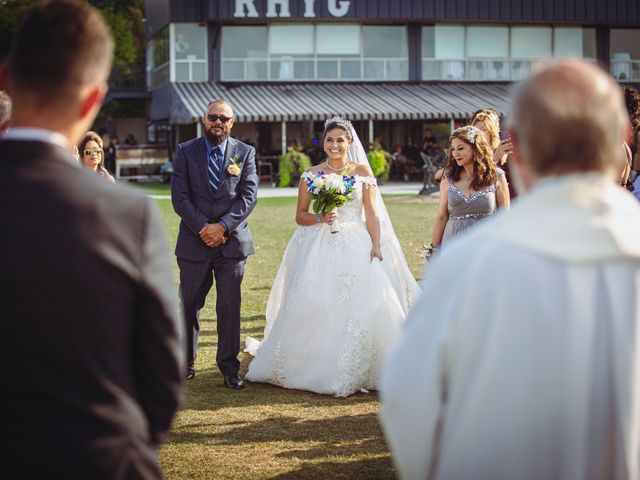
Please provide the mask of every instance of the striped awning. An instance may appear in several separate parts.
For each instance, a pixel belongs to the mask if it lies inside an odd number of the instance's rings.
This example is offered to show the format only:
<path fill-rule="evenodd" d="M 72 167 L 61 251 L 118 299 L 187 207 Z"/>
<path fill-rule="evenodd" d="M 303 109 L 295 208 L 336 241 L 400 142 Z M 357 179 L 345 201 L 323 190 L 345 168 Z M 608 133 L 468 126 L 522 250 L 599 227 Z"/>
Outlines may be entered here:
<path fill-rule="evenodd" d="M 202 116 L 210 99 L 221 98 L 229 101 L 232 105 L 238 122 L 265 122 L 323 120 L 332 115 L 341 115 L 351 120 L 394 120 L 455 119 L 468 118 L 477 110 L 484 107 L 491 107 L 503 114 L 508 111 L 510 104 L 510 85 L 493 83 L 470 83 L 416 84 L 404 83 L 382 84 L 350 83 L 286 84 L 243 84 L 235 86 L 203 82 L 199 83 L 173 83 L 171 118 L 172 123 L 186 124 L 195 122 Z"/>

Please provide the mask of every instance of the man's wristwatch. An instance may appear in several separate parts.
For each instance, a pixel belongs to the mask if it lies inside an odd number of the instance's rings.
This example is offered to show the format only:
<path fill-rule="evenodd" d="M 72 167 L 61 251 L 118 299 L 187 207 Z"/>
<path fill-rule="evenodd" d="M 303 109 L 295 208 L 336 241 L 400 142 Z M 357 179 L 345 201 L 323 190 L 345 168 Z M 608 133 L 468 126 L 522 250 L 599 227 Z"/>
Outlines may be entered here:
<path fill-rule="evenodd" d="M 319 213 L 317 213 L 316 216 L 316 223 L 320 223 L 322 222 L 321 218 L 321 214 Z"/>

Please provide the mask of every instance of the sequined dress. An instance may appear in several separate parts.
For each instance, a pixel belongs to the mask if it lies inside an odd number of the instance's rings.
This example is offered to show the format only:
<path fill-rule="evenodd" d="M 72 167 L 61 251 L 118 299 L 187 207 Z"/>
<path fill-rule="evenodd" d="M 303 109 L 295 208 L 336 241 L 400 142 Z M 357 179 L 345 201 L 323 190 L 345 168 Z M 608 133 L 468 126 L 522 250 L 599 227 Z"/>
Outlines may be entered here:
<path fill-rule="evenodd" d="M 270 294 L 266 312 L 267 322 L 262 343 L 247 338 L 247 351 L 256 355 L 250 364 L 246 378 L 252 382 L 266 382 L 284 387 L 340 396 L 346 396 L 363 389 L 375 389 L 381 364 L 398 335 L 408 312 L 419 291 L 417 284 L 410 274 L 404 258 L 401 265 L 394 264 L 390 257 L 382 262 L 370 258 L 372 243 L 364 217 L 362 188 L 375 188 L 375 178 L 356 177 L 355 198 L 338 209 L 339 233 L 332 234 L 327 224 L 298 227 L 288 245 Z M 384 259 L 385 247 L 383 242 L 381 248 Z"/>
<path fill-rule="evenodd" d="M 449 183 L 448 190 L 448 210 L 449 216 L 442 239 L 443 244 L 460 235 L 486 217 L 493 214 L 497 210 L 496 189 L 495 185 L 492 185 L 472 194 L 468 196 L 458 189 L 447 175 Z M 503 170 L 498 170 L 497 175 L 504 175 Z"/>

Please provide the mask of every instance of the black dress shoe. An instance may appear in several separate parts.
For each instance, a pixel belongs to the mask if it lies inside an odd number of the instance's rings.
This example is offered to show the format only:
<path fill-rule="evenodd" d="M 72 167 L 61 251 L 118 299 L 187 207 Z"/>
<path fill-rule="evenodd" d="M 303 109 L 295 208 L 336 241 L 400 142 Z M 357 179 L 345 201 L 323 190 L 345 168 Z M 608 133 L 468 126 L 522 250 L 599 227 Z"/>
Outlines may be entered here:
<path fill-rule="evenodd" d="M 194 378 L 195 376 L 195 370 L 192 364 L 187 367 L 186 378 L 188 380 L 190 380 Z"/>
<path fill-rule="evenodd" d="M 244 381 L 236 374 L 229 375 L 223 375 L 225 387 L 233 389 L 243 389 L 245 386 Z"/>

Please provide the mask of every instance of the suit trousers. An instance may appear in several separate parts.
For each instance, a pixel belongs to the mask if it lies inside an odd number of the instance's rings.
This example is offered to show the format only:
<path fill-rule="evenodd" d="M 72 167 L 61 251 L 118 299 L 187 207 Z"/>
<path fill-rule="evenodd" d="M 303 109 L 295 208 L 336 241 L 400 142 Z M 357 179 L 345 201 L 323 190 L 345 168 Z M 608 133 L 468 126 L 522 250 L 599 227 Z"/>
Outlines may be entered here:
<path fill-rule="evenodd" d="M 206 298 L 212 286 L 215 276 L 217 325 L 218 343 L 216 357 L 216 364 L 223 375 L 238 374 L 240 363 L 237 357 L 240 350 L 240 330 L 241 286 L 247 257 L 235 258 L 227 258 L 221 255 L 220 248 L 211 248 L 204 261 L 191 261 L 179 258 L 177 259 L 180 272 L 180 293 L 186 325 L 187 349 L 187 359 L 191 364 L 196 359 L 198 339 L 200 329 L 199 312 L 205 305 Z"/>

